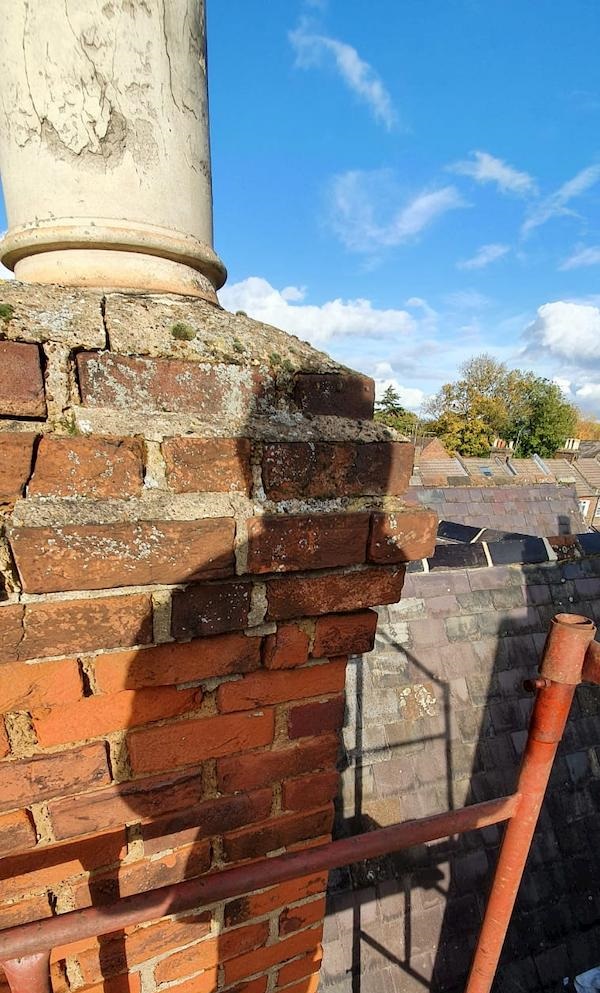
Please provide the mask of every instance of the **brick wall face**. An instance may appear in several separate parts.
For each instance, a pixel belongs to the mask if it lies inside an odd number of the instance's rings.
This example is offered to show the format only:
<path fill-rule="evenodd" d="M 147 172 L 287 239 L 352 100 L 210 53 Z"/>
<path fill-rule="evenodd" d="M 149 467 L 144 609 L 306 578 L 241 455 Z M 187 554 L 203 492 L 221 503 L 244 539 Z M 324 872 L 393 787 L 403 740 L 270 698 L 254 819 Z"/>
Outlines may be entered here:
<path fill-rule="evenodd" d="M 284 849 L 293 850 L 330 837 L 347 657 L 373 647 L 376 617 L 371 607 L 400 598 L 406 561 L 431 554 L 436 522 L 430 511 L 405 511 L 397 495 L 407 488 L 413 449 L 372 424 L 372 384 L 280 332 L 198 302 L 146 300 L 13 285 L 1 291 L 13 312 L 0 329 L 0 508 L 2 528 L 0 547 L 0 928 L 108 901 Z M 54 993 L 72 990 L 151 993 L 164 983 L 183 993 L 225 989 L 248 993 L 312 991 L 318 979 L 326 877 L 321 875 L 278 886 L 221 905 L 53 951 Z M 182 321 L 196 335 L 182 340 L 171 332 Z"/>

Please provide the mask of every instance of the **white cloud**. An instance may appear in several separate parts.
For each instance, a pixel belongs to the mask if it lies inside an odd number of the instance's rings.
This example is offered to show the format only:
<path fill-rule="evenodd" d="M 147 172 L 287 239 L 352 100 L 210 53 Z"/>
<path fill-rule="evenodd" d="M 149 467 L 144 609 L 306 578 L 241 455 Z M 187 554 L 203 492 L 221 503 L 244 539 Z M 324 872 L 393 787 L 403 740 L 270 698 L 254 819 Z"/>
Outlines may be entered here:
<path fill-rule="evenodd" d="M 311 32 L 306 22 L 302 22 L 299 27 L 289 33 L 289 38 L 296 53 L 296 64 L 302 68 L 307 68 L 320 64 L 324 59 L 331 61 L 339 74 L 350 90 L 363 102 L 368 106 L 375 119 L 381 123 L 390 131 L 394 125 L 397 117 L 390 94 L 372 66 L 361 58 L 355 48 L 344 42 L 326 35 Z"/>
<path fill-rule="evenodd" d="M 15 277 L 13 272 L 0 263 L 0 280 L 13 280 Z"/>
<path fill-rule="evenodd" d="M 544 355 L 565 361 L 575 367 L 600 361 L 600 307 L 565 301 L 555 301 L 538 307 L 536 319 L 524 330 L 525 337 L 528 342 L 527 352 L 531 355 L 543 351 Z"/>
<path fill-rule="evenodd" d="M 381 362 L 376 364 L 373 373 L 375 388 L 376 398 L 380 399 L 387 388 L 391 385 L 400 398 L 400 402 L 406 409 L 418 413 L 428 396 L 424 391 L 415 387 L 406 387 L 395 377 L 393 368 L 389 362 Z"/>
<path fill-rule="evenodd" d="M 471 258 L 457 262 L 457 268 L 467 270 L 481 269 L 506 255 L 510 250 L 510 246 L 505 244 L 494 243 L 481 246 Z"/>
<path fill-rule="evenodd" d="M 494 183 L 501 193 L 511 193 L 523 196 L 536 193 L 536 184 L 533 178 L 527 173 L 516 169 L 505 162 L 484 151 L 473 151 L 473 160 L 465 160 L 454 163 L 448 167 L 450 171 L 473 178 L 477 183 Z"/>
<path fill-rule="evenodd" d="M 591 165 L 582 170 L 564 184 L 557 190 L 534 207 L 522 226 L 522 234 L 526 235 L 531 231 L 545 223 L 553 217 L 562 216 L 579 216 L 567 206 L 572 200 L 578 198 L 594 186 L 600 179 L 600 165 Z"/>
<path fill-rule="evenodd" d="M 296 333 L 314 344 L 322 344 L 336 338 L 359 336 L 363 338 L 374 338 L 406 334 L 415 331 L 418 325 L 416 319 L 404 309 L 378 309 L 367 299 L 342 300 L 338 298 L 319 305 L 300 303 L 304 296 L 303 291 L 297 291 L 298 295 L 291 293 L 294 287 L 286 287 L 285 291 L 279 291 L 263 278 L 254 276 L 223 288 L 219 294 L 222 305 L 232 311 L 241 310 L 256 319 Z"/>
<path fill-rule="evenodd" d="M 392 173 L 388 170 L 353 170 L 335 176 L 331 182 L 329 192 L 330 225 L 346 247 L 350 250 L 369 254 L 384 248 L 395 247 L 415 237 L 445 213 L 451 210 L 468 206 L 456 188 L 450 185 L 438 189 L 424 190 L 393 210 L 390 217 L 390 204 L 397 203 L 399 196 Z"/>
<path fill-rule="evenodd" d="M 582 267 L 594 266 L 600 264 L 600 246 L 592 246 L 594 247 L 581 248 L 577 250 L 569 257 L 562 262 L 559 266 L 559 270 L 564 271 Z"/>

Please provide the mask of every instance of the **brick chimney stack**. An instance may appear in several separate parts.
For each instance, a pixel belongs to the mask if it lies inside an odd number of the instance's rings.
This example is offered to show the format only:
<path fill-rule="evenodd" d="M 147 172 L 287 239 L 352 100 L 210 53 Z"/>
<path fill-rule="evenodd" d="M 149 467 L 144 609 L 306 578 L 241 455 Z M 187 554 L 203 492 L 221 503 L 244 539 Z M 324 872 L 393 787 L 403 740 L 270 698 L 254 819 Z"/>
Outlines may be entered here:
<path fill-rule="evenodd" d="M 212 249 L 212 204 L 207 91 L 204 0 L 146 0 L 141 4 L 116 0 L 46 0 L 42 5 L 16 0 L 4 10 L 3 49 L 0 59 L 0 98 L 3 109 L 0 138 L 0 161 L 9 228 L 0 246 L 0 259 L 21 281 L 123 290 L 182 293 L 216 300 L 215 292 L 225 281 L 225 269 Z"/>

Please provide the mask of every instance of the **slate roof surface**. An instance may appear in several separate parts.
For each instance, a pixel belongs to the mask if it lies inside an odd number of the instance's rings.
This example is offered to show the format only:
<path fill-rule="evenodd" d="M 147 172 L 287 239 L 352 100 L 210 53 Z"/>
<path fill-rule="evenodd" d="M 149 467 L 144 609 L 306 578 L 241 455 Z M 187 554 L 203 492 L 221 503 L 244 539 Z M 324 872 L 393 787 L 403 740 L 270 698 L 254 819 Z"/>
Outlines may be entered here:
<path fill-rule="evenodd" d="M 574 485 L 560 485 L 552 483 L 514 485 L 507 481 L 507 485 L 443 487 L 410 486 L 409 494 L 422 504 L 436 511 L 440 520 L 482 528 L 542 537 L 558 534 L 573 534 L 587 531 L 588 527 L 582 517 Z"/>
<path fill-rule="evenodd" d="M 380 609 L 375 651 L 350 661 L 347 672 L 347 715 L 344 731 L 345 754 L 336 828 L 337 837 L 513 792 L 533 699 L 523 691 L 522 680 L 534 676 L 550 619 L 558 611 L 582 613 L 600 622 L 600 535 L 590 534 L 577 538 L 580 547 L 568 561 L 459 568 L 407 575 L 401 602 Z M 502 831 L 496 826 L 331 873 L 320 993 L 455 993 L 463 991 Z M 579 686 L 518 897 L 495 990 L 499 993 L 556 993 L 573 989 L 562 982 L 597 964 L 600 944 L 600 824 L 597 811 L 600 800 L 600 687 Z M 596 557 L 586 557 L 587 539 L 594 539 Z"/>

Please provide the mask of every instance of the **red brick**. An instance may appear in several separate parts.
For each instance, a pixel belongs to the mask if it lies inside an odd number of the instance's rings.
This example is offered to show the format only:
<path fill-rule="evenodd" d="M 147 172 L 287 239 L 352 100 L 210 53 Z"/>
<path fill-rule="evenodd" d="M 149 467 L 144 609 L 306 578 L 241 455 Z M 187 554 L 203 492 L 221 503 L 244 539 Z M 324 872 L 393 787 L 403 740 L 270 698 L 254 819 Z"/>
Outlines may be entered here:
<path fill-rule="evenodd" d="M 28 488 L 28 495 L 64 497 L 81 497 L 99 499 L 122 499 L 140 494 L 143 483 L 143 447 L 141 441 L 135 438 L 103 437 L 59 437 L 46 435 L 42 438 L 37 453 L 34 475 Z"/>
<path fill-rule="evenodd" d="M 190 975 L 202 969 L 210 968 L 231 958 L 237 954 L 256 948 L 265 942 L 269 933 L 268 923 L 264 922 L 221 932 L 218 938 L 206 940 L 178 952 L 158 963 L 155 970 L 156 983 L 161 983 Z"/>
<path fill-rule="evenodd" d="M 123 782 L 86 795 L 84 803 L 80 797 L 70 797 L 49 803 L 49 811 L 56 839 L 63 839 L 89 833 L 99 833 L 132 821 L 132 811 L 140 821 L 195 807 L 204 797 L 205 792 L 200 772 L 193 771 L 186 774 L 147 778 L 131 782 Z"/>
<path fill-rule="evenodd" d="M 168 643 L 145 649 L 99 655 L 93 660 L 97 687 L 104 692 L 115 692 L 126 689 L 137 689 L 150 686 L 173 685 L 184 682 L 196 682 L 209 678 L 252 671 L 260 666 L 261 638 L 234 633 L 196 640 L 186 643 Z"/>
<path fill-rule="evenodd" d="M 290 986 L 286 987 L 285 993 L 317 993 L 320 983 L 320 976 L 318 972 L 313 974 Z M 276 991 L 280 990 L 282 986 L 277 986 Z"/>
<path fill-rule="evenodd" d="M 10 745 L 6 731 L 4 721 L 0 715 L 0 758 L 4 758 L 6 756 L 10 753 Z"/>
<path fill-rule="evenodd" d="M 283 967 L 278 971 L 277 978 L 277 983 L 278 987 L 284 987 L 290 983 L 312 975 L 319 970 L 323 954 L 321 946 L 318 947 L 301 958 L 294 961 Z"/>
<path fill-rule="evenodd" d="M 285 936 L 322 921 L 325 914 L 325 896 L 324 894 L 317 899 L 292 908 L 288 907 L 280 916 L 279 921 L 279 932 L 280 936 Z"/>
<path fill-rule="evenodd" d="M 243 955 L 236 957 L 225 964 L 225 982 L 228 984 L 268 969 L 277 964 L 282 963 L 312 949 L 316 948 L 320 943 L 322 935 L 322 926 L 296 934 L 285 940 Z"/>
<path fill-rule="evenodd" d="M 207 837 L 219 835 L 224 831 L 229 831 L 248 824 L 263 820 L 269 816 L 272 804 L 272 794 L 270 789 L 265 789 L 249 794 L 238 794 L 231 797 L 219 797 L 159 820 L 153 820 L 141 826 L 141 834 L 144 841 L 145 854 L 153 854 Z"/>
<path fill-rule="evenodd" d="M 36 437 L 34 433 L 18 432 L 0 433 L 0 504 L 11 504 L 22 495 L 30 475 L 33 456 L 33 448 Z"/>
<path fill-rule="evenodd" d="M 55 662 L 42 662 L 33 664 L 19 663 L 10 663 L 0 666 L 0 711 L 28 711 L 39 708 L 54 708 L 80 700 L 83 693 L 83 689 L 77 661 L 72 659 Z"/>
<path fill-rule="evenodd" d="M 55 949 L 53 955 L 63 958 L 76 957 L 85 983 L 96 983 L 104 976 L 111 978 L 127 972 L 131 968 L 189 942 L 202 939 L 210 932 L 211 913 L 202 913 L 177 920 L 167 919 L 149 925 L 127 929 L 126 933 L 112 934 L 98 937 L 89 947 L 81 948 L 78 942 Z"/>
<path fill-rule="evenodd" d="M 272 710 L 256 714 L 238 714 L 178 722 L 167 726 L 150 728 L 132 732 L 127 738 L 132 768 L 135 774 L 157 772 L 194 764 L 207 759 L 240 752 L 272 743 L 274 730 L 274 716 Z"/>
<path fill-rule="evenodd" d="M 268 636 L 265 640 L 263 659 L 265 667 L 269 669 L 287 669 L 306 664 L 308 660 L 308 655 L 310 639 L 308 633 L 296 624 L 284 624 L 278 626 L 276 633 Z"/>
<path fill-rule="evenodd" d="M 369 560 L 378 563 L 389 563 L 411 561 L 429 557 L 433 554 L 435 548 L 438 522 L 437 514 L 424 508 L 419 509 L 408 509 L 390 513 L 373 513 L 371 534 L 369 542 Z"/>
<path fill-rule="evenodd" d="M 369 420 L 373 419 L 375 393 L 373 379 L 357 374 L 298 374 L 295 381 L 294 398 L 301 410 L 306 413 Z"/>
<path fill-rule="evenodd" d="M 84 792 L 110 782 L 105 743 L 94 743 L 71 751 L 39 756 L 17 761 L 6 761 L 0 765 L 0 810 L 8 810 L 55 797 Z"/>
<path fill-rule="evenodd" d="M 186 639 L 211 635 L 242 629 L 247 626 L 250 603 L 251 585 L 246 583 L 233 582 L 229 583 L 193 587 L 181 592 L 175 591 L 172 598 L 172 635 L 178 639 Z"/>
<path fill-rule="evenodd" d="M 248 571 L 252 573 L 262 573 L 324 568 L 362 563 L 365 559 L 369 524 L 367 515 L 362 513 L 262 516 L 248 520 Z"/>
<path fill-rule="evenodd" d="M 212 966 L 205 970 L 200 974 L 195 975 L 192 979 L 180 983 L 176 983 L 167 989 L 181 993 L 214 993 L 218 988 L 218 966 Z M 266 990 L 267 977 L 264 977 L 264 985 L 260 988 L 259 993 L 264 993 Z"/>
<path fill-rule="evenodd" d="M 28 898 L 22 898 L 11 904 L 0 905 L 0 928 L 7 928 L 43 919 L 52 916 L 52 910 L 47 892 Z M 0 977 L 0 988 L 3 993 L 2 981 Z"/>
<path fill-rule="evenodd" d="M 278 908 L 283 908 L 314 895 L 323 893 L 327 886 L 327 871 L 301 877 L 292 881 L 280 884 L 262 892 L 245 896 L 227 903 L 225 907 L 225 925 L 228 927 L 269 914 Z"/>
<path fill-rule="evenodd" d="M 290 576 L 273 579 L 267 582 L 268 607 L 267 620 L 274 620 L 357 610 L 367 607 L 395 602 L 400 599 L 404 578 L 404 568 L 398 567 L 394 569 L 371 568 L 342 575 L 329 575 L 306 578 Z"/>
<path fill-rule="evenodd" d="M 3 661 L 16 661 L 19 657 L 19 649 L 23 634 L 23 621 L 25 610 L 21 604 L 12 604 L 8 605 L 0 605 L 0 642 Z"/>
<path fill-rule="evenodd" d="M 116 832 L 86 839 L 78 839 L 75 843 L 49 845 L 37 848 L 28 853 L 8 857 L 0 861 L 0 889 L 4 899 L 12 899 L 37 890 L 46 889 L 71 878 L 117 862 L 126 854 L 126 840 L 125 829 Z"/>
<path fill-rule="evenodd" d="M 363 654 L 373 649 L 378 618 L 376 612 L 370 610 L 364 612 L 349 614 L 334 614 L 328 617 L 324 617 L 316 621 L 314 642 L 311 654 L 315 657 L 329 657 L 336 655 Z"/>
<path fill-rule="evenodd" d="M 218 986 L 218 966 L 214 965 L 208 969 L 191 979 L 187 979 L 180 983 L 175 983 L 167 988 L 178 993 L 214 993 Z M 267 987 L 267 978 L 265 975 L 264 988 L 259 993 L 264 993 Z"/>
<path fill-rule="evenodd" d="M 158 859 L 145 858 L 133 863 L 123 863 L 117 868 L 111 869 L 82 881 L 73 887 L 73 898 L 77 909 L 90 906 L 112 903 L 120 897 L 132 895 L 195 877 L 207 871 L 210 866 L 211 855 L 210 844 L 205 840 L 183 847 L 172 853 L 165 853 Z"/>
<path fill-rule="evenodd" d="M 217 691 L 217 701 L 219 710 L 224 713 L 272 705 L 291 700 L 325 695 L 340 691 L 344 688 L 346 659 L 338 659 L 328 664 L 316 665 L 292 671 L 252 673 L 239 680 L 227 682 L 220 685 Z"/>
<path fill-rule="evenodd" d="M 336 731 L 342 728 L 344 722 L 345 704 L 345 698 L 343 694 L 332 699 L 321 702 L 314 702 L 290 709 L 288 721 L 289 737 L 293 739 L 321 734 L 328 731 Z"/>
<path fill-rule="evenodd" d="M 107 352 L 82 352 L 77 355 L 77 368 L 83 405 L 140 411 L 144 413 L 152 411 L 166 411 L 207 414 L 226 423 L 234 416 L 241 416 L 251 412 L 256 397 L 262 395 L 264 387 L 259 377 L 248 367 L 230 364 L 210 365 L 171 359 L 130 357 Z"/>
<path fill-rule="evenodd" d="M 219 760 L 217 766 L 219 790 L 226 792 L 234 792 L 238 790 L 254 789 L 319 769 L 335 766 L 339 747 L 337 735 L 321 735 L 316 740 L 288 747 L 260 753 L 227 757 Z"/>
<path fill-rule="evenodd" d="M 251 446 L 249 440 L 244 438 L 226 439 L 222 438 L 210 439 L 181 437 L 166 439 L 162 446 L 163 455 L 165 459 L 169 487 L 176 492 L 227 492 L 232 491 L 250 494 L 252 483 L 250 463 Z"/>
<path fill-rule="evenodd" d="M 299 814 L 282 815 L 253 826 L 223 835 L 224 860 L 233 862 L 256 857 L 291 845 L 298 842 L 327 834 L 332 830 L 333 810 L 331 803 L 323 808 Z"/>
<path fill-rule="evenodd" d="M 25 616 L 26 620 L 23 639 L 18 650 L 18 658 L 25 659 L 61 655 L 76 652 L 83 653 L 108 648 L 148 643 L 152 641 L 152 607 L 151 598 L 147 593 L 134 595 L 106 597 L 27 604 Z"/>
<path fill-rule="evenodd" d="M 141 977 L 139 973 L 130 973 L 108 978 L 97 984 L 83 988 L 79 988 L 78 993 L 140 993 L 141 989 Z M 57 993 L 56 989 L 53 984 L 53 992 Z"/>
<path fill-rule="evenodd" d="M 20 810 L 0 817 L 0 857 L 26 850 L 35 846 L 37 839 L 36 832 L 28 811 Z"/>
<path fill-rule="evenodd" d="M 0 341 L 0 415 L 14 417 L 24 417 L 45 418 L 46 408 L 40 351 L 37 345 L 5 341 Z"/>
<path fill-rule="evenodd" d="M 335 770 L 321 772 L 285 781 L 282 788 L 282 805 L 284 810 L 302 810 L 306 808 L 307 796 L 312 803 L 323 805 L 336 797 L 339 786 L 339 773 Z"/>
<path fill-rule="evenodd" d="M 266 975 L 238 984 L 233 987 L 228 987 L 226 993 L 265 993 L 268 981 L 268 977 Z M 190 993 L 194 993 L 193 992 L 190 988 Z M 180 986 L 178 989 L 181 992 Z"/>
<path fill-rule="evenodd" d="M 121 586 L 181 583 L 189 581 L 222 577 L 232 573 L 234 565 L 233 542 L 235 526 L 231 518 L 193 521 L 140 521 L 133 523 L 122 523 L 35 528 L 31 527 L 15 528 L 10 531 L 10 541 L 24 589 L 31 593 L 102 589 Z"/>
<path fill-rule="evenodd" d="M 49 712 L 39 714 L 34 711 L 32 715 L 38 742 L 45 747 L 79 741 L 156 721 L 179 716 L 199 707 L 202 697 L 201 690 L 194 688 L 179 691 L 174 686 L 134 691 L 124 691 L 115 694 L 92 696 L 65 707 L 54 708 Z"/>
<path fill-rule="evenodd" d="M 374 442 L 365 444 L 349 442 L 285 442 L 265 445 L 262 466 L 264 488 L 268 498 L 274 500 L 298 498 L 323 498 L 344 496 L 402 494 L 408 489 L 414 458 L 414 446 L 403 442 Z"/>

